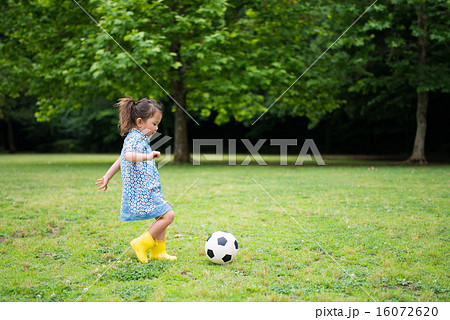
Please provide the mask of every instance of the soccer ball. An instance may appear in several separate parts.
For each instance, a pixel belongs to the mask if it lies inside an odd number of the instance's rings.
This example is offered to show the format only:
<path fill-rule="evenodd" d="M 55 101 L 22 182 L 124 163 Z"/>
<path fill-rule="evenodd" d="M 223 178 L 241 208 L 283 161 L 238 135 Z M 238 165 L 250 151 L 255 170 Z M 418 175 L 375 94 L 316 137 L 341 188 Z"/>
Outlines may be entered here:
<path fill-rule="evenodd" d="M 237 254 L 238 250 L 238 243 L 235 237 L 230 233 L 221 231 L 217 231 L 210 235 L 205 244 L 205 252 L 210 261 L 216 264 L 226 264 L 232 262 L 235 258 Z"/>

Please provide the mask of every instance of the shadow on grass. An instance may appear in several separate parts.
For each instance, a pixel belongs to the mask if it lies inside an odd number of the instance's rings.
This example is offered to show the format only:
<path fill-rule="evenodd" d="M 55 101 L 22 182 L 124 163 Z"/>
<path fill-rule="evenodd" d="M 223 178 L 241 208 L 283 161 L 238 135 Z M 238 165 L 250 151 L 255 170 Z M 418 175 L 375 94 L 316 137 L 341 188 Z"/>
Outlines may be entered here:
<path fill-rule="evenodd" d="M 297 155 L 290 155 L 285 158 L 283 163 L 280 155 L 264 155 L 256 158 L 246 155 L 238 155 L 233 159 L 230 160 L 227 156 L 221 158 L 216 155 L 207 155 L 200 157 L 196 156 L 196 160 L 201 164 L 195 166 L 207 166 L 211 165 L 226 166 L 256 166 L 303 167 L 328 167 L 326 166 L 338 167 L 418 167 L 437 166 L 448 165 L 449 161 L 430 161 L 427 166 L 416 163 L 406 161 L 407 155 L 391 156 L 357 155 L 325 155 L 322 157 L 325 165 L 319 165 L 319 161 L 312 156 L 310 158 L 303 156 L 299 159 Z"/>

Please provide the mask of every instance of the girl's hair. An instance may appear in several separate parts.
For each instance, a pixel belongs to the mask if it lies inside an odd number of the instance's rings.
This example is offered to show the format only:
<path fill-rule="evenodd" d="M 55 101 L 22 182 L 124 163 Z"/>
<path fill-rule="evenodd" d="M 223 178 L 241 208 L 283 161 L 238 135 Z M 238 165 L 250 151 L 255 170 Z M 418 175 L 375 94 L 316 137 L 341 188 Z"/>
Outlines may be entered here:
<path fill-rule="evenodd" d="M 118 127 L 122 136 L 125 136 L 132 128 L 136 126 L 136 119 L 141 118 L 145 121 L 152 116 L 157 112 L 163 113 L 163 106 L 155 100 L 144 98 L 136 102 L 132 97 L 128 97 L 120 99 L 118 103 L 115 105 L 119 107 L 119 122 Z"/>

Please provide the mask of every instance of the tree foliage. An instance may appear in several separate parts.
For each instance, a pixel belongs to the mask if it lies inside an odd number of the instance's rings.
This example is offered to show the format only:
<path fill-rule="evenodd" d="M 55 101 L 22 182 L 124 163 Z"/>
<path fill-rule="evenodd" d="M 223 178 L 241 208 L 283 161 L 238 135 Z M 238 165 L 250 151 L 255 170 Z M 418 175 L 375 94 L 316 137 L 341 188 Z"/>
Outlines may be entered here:
<path fill-rule="evenodd" d="M 211 110 L 218 110 L 217 123 L 222 123 L 233 117 L 240 121 L 253 118 L 288 87 L 324 48 L 319 41 L 327 31 L 321 26 L 324 14 L 319 6 L 297 1 L 230 3 L 223 1 L 79 1 L 80 5 L 100 24 L 101 29 L 72 1 L 48 1 L 15 2 L 9 1 L 6 10 L 9 14 L 4 19 L 4 34 L 31 52 L 32 66 L 26 68 L 29 72 L 30 92 L 39 95 L 41 119 L 46 119 L 61 109 L 80 107 L 94 96 L 102 95 L 111 100 L 127 94 L 137 97 L 148 96 L 161 97 L 167 94 L 144 73 L 138 64 L 170 93 L 170 79 L 177 76 L 176 70 L 182 69 L 188 99 L 186 109 L 201 110 L 201 115 L 208 116 Z M 329 71 L 324 67 L 308 73 L 303 84 L 288 91 L 283 103 L 285 111 L 292 107 L 288 114 L 308 115 L 312 116 L 323 109 L 331 109 L 337 105 L 327 87 L 335 89 L 332 77 L 323 78 L 323 73 Z M 14 64 L 19 60 L 12 56 Z M 10 45 L 16 51 L 18 46 Z M 102 28 L 112 36 L 107 35 Z"/>
<path fill-rule="evenodd" d="M 174 112 L 175 154 L 188 154 L 186 124 L 191 116 L 194 121 L 214 116 L 216 124 L 223 124 L 232 120 L 251 125 L 265 112 L 276 117 L 306 116 L 314 126 L 328 113 L 344 105 L 355 113 L 389 113 L 392 109 L 411 108 L 419 92 L 449 91 L 449 67 L 446 61 L 449 35 L 448 1 L 403 0 L 379 1 L 300 1 L 192 0 L 180 1 L 116 0 L 38 0 L 18 1 L 6 0 L 1 3 L 0 30 L 0 93 L 3 97 L 16 98 L 23 95 L 36 96 L 38 108 L 36 117 L 43 122 L 71 110 L 90 110 L 103 118 L 113 119 L 113 112 L 103 101 L 115 102 L 118 98 L 129 95 L 135 98 L 148 97 L 163 100 Z M 418 39 L 427 39 L 427 63 L 417 66 Z M 420 26 L 417 19 L 418 10 L 427 17 L 426 29 Z M 13 113 L 0 102 L 0 114 L 5 118 Z M 347 28 L 372 4 L 371 9 L 351 28 Z M 348 101 L 356 95 L 360 106 Z M 180 158 L 185 162 L 189 156 Z"/>

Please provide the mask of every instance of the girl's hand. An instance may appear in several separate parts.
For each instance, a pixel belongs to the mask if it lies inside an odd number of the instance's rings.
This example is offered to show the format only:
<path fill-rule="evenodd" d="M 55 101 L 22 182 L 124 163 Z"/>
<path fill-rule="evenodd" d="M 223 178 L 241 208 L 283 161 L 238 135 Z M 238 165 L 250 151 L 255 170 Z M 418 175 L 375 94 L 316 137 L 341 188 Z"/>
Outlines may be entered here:
<path fill-rule="evenodd" d="M 103 191 L 106 191 L 108 186 L 107 187 L 109 180 L 109 179 L 104 176 L 104 177 L 100 178 L 102 179 L 97 179 L 97 181 L 96 185 L 101 185 L 97 188 L 99 189 L 97 190 L 104 189 Z"/>
<path fill-rule="evenodd" d="M 153 155 L 153 159 L 156 159 L 160 157 L 161 153 L 158 151 L 152 151 Z"/>

